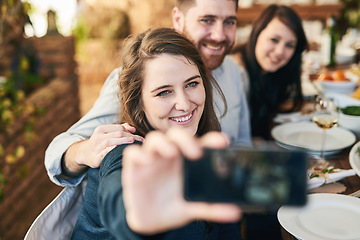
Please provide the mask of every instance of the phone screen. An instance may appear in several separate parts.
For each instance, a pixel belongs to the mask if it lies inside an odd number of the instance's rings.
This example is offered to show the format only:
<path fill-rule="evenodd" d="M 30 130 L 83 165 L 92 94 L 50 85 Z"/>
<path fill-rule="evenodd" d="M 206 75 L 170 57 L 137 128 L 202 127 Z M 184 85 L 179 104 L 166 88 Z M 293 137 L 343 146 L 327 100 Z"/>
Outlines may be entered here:
<path fill-rule="evenodd" d="M 220 150 L 206 149 L 204 155 L 201 159 L 194 161 L 184 160 L 184 191 L 185 199 L 192 201 L 221 202 L 236 203 L 242 205 L 247 205 L 269 207 L 278 207 L 282 205 L 303 205 L 306 203 L 307 187 L 307 155 L 303 152 L 285 151 L 253 150 L 243 149 L 235 147 Z"/>

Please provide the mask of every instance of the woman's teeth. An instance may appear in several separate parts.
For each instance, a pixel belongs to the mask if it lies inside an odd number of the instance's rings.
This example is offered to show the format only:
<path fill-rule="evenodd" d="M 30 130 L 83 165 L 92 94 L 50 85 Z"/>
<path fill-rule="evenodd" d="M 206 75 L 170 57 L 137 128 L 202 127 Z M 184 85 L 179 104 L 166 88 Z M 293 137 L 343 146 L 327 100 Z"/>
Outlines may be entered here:
<path fill-rule="evenodd" d="M 185 117 L 179 118 L 170 118 L 173 120 L 177 122 L 184 122 L 189 120 L 192 116 L 192 114 L 189 115 Z"/>

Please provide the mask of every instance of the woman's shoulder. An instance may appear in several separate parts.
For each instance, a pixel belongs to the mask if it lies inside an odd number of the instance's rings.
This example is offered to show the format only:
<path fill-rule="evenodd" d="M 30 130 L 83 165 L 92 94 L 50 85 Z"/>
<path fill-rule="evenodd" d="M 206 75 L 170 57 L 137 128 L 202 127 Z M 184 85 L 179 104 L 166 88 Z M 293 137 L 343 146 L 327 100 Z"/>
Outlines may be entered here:
<path fill-rule="evenodd" d="M 122 163 L 123 153 L 124 150 L 127 146 L 135 144 L 142 144 L 141 142 L 135 141 L 134 143 L 124 144 L 119 145 L 114 148 L 108 153 L 106 154 L 101 163 L 100 168 L 100 173 L 102 173 L 105 169 L 109 169 L 114 167 L 116 165 L 120 165 L 120 167 Z"/>
<path fill-rule="evenodd" d="M 140 142 L 136 141 L 133 143 L 131 143 L 118 145 L 112 149 L 109 153 L 105 155 L 104 159 L 106 158 L 110 158 L 119 157 L 117 156 L 122 155 L 122 153 L 127 146 L 135 144 L 143 144 Z"/>

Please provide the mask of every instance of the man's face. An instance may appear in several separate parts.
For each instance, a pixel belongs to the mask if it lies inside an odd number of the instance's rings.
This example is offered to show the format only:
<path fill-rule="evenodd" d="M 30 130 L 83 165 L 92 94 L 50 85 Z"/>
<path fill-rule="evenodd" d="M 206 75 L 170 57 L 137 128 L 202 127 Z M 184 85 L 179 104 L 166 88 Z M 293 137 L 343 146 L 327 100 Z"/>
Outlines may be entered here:
<path fill-rule="evenodd" d="M 179 22 L 174 21 L 174 26 L 177 31 L 186 35 L 195 44 L 204 60 L 207 67 L 211 70 L 215 69 L 221 65 L 225 56 L 230 50 L 234 44 L 236 29 L 236 2 L 232 0 L 195 0 L 195 4 L 189 8 L 186 12 L 178 12 Z M 176 15 L 176 10 L 173 11 L 174 15 Z"/>

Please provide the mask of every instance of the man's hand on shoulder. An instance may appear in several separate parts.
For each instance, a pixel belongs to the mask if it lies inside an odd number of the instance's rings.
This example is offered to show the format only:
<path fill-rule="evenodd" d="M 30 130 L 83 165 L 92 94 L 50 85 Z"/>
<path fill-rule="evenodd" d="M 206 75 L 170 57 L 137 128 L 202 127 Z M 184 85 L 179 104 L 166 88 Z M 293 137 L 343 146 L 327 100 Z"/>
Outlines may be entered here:
<path fill-rule="evenodd" d="M 104 125 L 97 127 L 94 131 L 92 135 L 89 139 L 72 144 L 68 149 L 64 156 L 64 160 L 65 166 L 67 170 L 75 174 L 81 172 L 88 167 L 94 168 L 98 168 L 106 154 L 118 145 L 132 143 L 136 140 L 137 141 L 144 141 L 143 137 L 133 134 L 137 131 L 135 128 L 126 123 L 124 124 L 118 124 Z"/>

